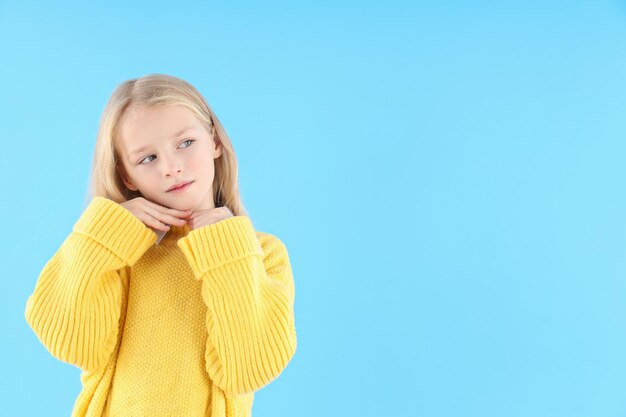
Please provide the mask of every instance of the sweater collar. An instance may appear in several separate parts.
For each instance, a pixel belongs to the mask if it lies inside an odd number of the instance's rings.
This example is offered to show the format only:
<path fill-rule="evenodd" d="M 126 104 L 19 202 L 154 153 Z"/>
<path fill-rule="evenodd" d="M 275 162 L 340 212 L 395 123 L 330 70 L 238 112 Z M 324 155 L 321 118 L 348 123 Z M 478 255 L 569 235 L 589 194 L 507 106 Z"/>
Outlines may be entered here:
<path fill-rule="evenodd" d="M 156 244 L 160 244 L 164 240 L 168 240 L 172 239 L 177 240 L 182 237 L 186 236 L 191 230 L 190 226 L 187 224 L 180 226 L 174 225 L 170 225 L 170 231 L 154 230 L 157 235 L 157 239 Z"/>

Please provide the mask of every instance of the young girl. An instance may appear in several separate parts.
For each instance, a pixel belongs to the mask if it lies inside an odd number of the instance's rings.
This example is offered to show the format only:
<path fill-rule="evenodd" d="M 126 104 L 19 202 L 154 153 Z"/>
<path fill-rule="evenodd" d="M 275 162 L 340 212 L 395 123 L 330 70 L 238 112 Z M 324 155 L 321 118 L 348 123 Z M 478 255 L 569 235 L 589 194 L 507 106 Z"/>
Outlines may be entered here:
<path fill-rule="evenodd" d="M 56 358 L 81 368 L 82 390 L 75 402 L 72 416 L 161 416 L 192 417 L 250 416 L 255 392 L 277 378 L 295 354 L 294 283 L 286 246 L 275 236 L 255 230 L 240 200 L 237 183 L 237 164 L 233 147 L 222 125 L 200 93 L 186 81 L 167 75 L 154 74 L 120 83 L 107 104 L 100 121 L 91 175 L 91 200 L 62 245 L 44 267 L 26 304 L 25 318 L 45 348 Z"/>

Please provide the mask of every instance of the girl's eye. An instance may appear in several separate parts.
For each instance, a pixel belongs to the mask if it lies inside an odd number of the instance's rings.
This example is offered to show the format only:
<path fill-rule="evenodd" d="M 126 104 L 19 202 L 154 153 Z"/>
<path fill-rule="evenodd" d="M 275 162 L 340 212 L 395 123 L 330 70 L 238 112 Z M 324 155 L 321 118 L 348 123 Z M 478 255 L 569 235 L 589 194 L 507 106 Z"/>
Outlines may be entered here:
<path fill-rule="evenodd" d="M 153 156 L 155 155 L 151 155 L 145 158 L 141 161 L 140 160 L 140 164 L 143 164 L 146 165 L 142 162 Z"/>
<path fill-rule="evenodd" d="M 189 142 L 190 142 L 190 145 L 192 141 L 193 142 L 196 140 L 188 139 L 186 140 L 182 143 Z M 186 147 L 188 147 L 187 145 Z"/>
<path fill-rule="evenodd" d="M 191 144 L 192 143 L 196 141 L 192 139 L 188 139 L 182 142 L 183 143 L 190 142 L 190 144 L 189 145 L 184 147 L 184 148 L 188 148 Z M 146 165 L 142 162 L 153 156 L 155 155 L 150 155 L 139 162 L 142 164 Z M 151 159 L 149 162 L 152 161 Z"/>

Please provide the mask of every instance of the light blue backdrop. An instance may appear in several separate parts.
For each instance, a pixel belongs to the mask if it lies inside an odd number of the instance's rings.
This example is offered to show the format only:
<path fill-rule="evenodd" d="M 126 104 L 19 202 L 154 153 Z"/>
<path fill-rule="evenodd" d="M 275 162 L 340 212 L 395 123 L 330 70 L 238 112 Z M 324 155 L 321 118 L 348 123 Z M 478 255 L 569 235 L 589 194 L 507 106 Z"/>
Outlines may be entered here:
<path fill-rule="evenodd" d="M 98 5 L 0 0 L 0 185 L 4 191 L 0 211 L 3 222 L 0 318 L 3 330 L 0 401 L 5 416 L 68 416 L 80 390 L 79 369 L 57 360 L 44 349 L 24 319 L 25 304 L 42 268 L 70 232 L 82 209 L 99 117 L 109 95 L 121 81 L 151 73 L 167 73 L 189 80 L 206 97 L 230 135 L 239 157 L 242 197 L 258 229 L 278 235 L 288 247 L 295 278 L 298 351 L 280 377 L 256 394 L 254 416 L 522 416 L 527 417 L 626 416 L 626 3 L 617 1 L 421 2 L 235 2 L 108 2 Z"/>

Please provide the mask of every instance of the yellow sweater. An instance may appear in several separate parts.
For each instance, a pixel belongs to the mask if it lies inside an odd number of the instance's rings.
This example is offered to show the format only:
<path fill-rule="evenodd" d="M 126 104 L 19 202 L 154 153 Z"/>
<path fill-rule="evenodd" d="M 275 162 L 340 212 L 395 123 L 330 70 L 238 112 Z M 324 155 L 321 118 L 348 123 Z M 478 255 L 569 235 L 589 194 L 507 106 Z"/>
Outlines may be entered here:
<path fill-rule="evenodd" d="M 255 231 L 248 216 L 236 216 L 193 230 L 187 226 L 173 226 L 158 243 L 156 233 L 118 203 L 103 197 L 94 197 L 58 250 L 43 268 L 25 310 L 26 320 L 46 349 L 57 359 L 81 368 L 82 390 L 75 402 L 72 417 L 133 417 L 137 416 L 200 417 L 250 417 L 255 392 L 278 377 L 294 355 L 297 344 L 293 309 L 295 293 L 291 267 L 285 245 L 274 235 Z"/>

